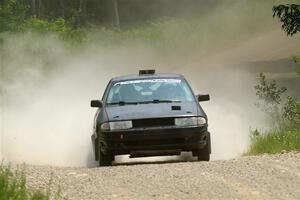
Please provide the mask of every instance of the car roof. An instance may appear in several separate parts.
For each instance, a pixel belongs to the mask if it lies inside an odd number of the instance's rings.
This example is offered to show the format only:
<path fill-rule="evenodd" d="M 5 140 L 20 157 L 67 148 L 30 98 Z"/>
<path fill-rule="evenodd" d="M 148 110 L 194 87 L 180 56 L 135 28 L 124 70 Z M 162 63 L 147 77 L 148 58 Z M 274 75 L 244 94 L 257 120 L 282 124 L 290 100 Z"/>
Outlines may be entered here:
<path fill-rule="evenodd" d="M 142 75 L 138 75 L 134 74 L 136 75 L 128 75 L 115 77 L 110 80 L 115 82 L 122 81 L 126 81 L 140 79 L 145 79 L 162 78 L 184 78 L 184 76 L 183 75 L 175 74 L 160 74 Z"/>

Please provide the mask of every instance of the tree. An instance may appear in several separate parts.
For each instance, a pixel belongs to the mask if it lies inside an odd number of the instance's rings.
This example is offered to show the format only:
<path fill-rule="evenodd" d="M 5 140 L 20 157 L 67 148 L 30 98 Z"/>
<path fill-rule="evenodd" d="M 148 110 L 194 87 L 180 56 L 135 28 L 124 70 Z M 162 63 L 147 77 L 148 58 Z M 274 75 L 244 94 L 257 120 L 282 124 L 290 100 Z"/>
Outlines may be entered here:
<path fill-rule="evenodd" d="M 7 0 L 0 2 L 0 32 L 8 31 L 13 30 L 18 30 L 19 28 L 24 22 L 27 16 L 28 11 L 29 9 L 29 5 L 27 4 L 27 0 Z"/>
<path fill-rule="evenodd" d="M 264 105 L 263 106 L 258 104 L 258 106 L 262 108 L 264 111 L 269 112 L 271 111 L 272 113 L 275 109 L 276 111 L 278 110 L 278 106 L 281 104 L 282 98 L 281 98 L 284 93 L 286 92 L 287 88 L 278 86 L 275 80 L 271 81 L 268 81 L 263 73 L 261 73 L 259 77 L 259 84 L 254 87 L 256 91 L 256 95 L 257 95 L 260 101 L 261 99 Z"/>
<path fill-rule="evenodd" d="M 300 31 L 300 5 L 292 4 L 288 4 L 286 5 L 282 5 L 274 6 L 273 9 L 273 17 L 278 17 L 282 23 L 283 23 L 282 28 L 287 34 L 291 36 L 295 34 Z"/>
<path fill-rule="evenodd" d="M 120 24 L 119 13 L 118 0 L 115 0 L 113 1 L 114 5 L 114 25 L 118 28 L 120 28 Z"/>
<path fill-rule="evenodd" d="M 288 35 L 292 36 L 297 33 L 300 32 L 300 5 L 292 4 L 288 5 L 282 5 L 274 6 L 273 9 L 273 17 L 277 16 L 280 20 L 283 23 L 282 28 Z M 284 106 L 284 110 L 283 115 L 286 119 L 288 119 L 293 126 L 300 127 L 300 99 L 295 98 L 291 97 L 287 97 L 287 100 Z M 300 62 L 300 57 L 293 57 L 294 62 L 295 62 L 299 64 Z M 258 91 L 258 96 L 260 91 L 260 88 L 256 86 Z M 300 68 L 299 66 L 298 74 L 300 75 Z"/>
<path fill-rule="evenodd" d="M 30 1 L 31 5 L 31 14 L 33 18 L 34 16 L 34 19 L 37 15 L 36 8 L 36 0 L 32 0 Z"/>
<path fill-rule="evenodd" d="M 80 17 L 79 26 L 81 26 L 85 24 L 86 23 L 87 13 L 87 0 L 80 0 L 79 3 L 80 1 L 79 7 Z"/>

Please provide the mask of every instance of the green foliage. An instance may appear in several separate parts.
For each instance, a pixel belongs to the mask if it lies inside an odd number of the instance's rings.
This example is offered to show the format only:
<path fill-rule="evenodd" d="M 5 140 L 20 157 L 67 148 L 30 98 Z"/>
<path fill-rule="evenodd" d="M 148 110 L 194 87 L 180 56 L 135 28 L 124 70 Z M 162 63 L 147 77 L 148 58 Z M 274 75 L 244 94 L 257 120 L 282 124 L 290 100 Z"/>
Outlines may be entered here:
<path fill-rule="evenodd" d="M 285 151 L 300 151 L 300 129 L 294 129 L 294 130 L 272 131 L 265 134 L 260 133 L 256 130 L 252 132 L 251 143 L 250 148 L 248 152 L 248 154 L 255 155 L 264 153 L 268 153 L 272 154 L 279 153 Z"/>
<path fill-rule="evenodd" d="M 291 58 L 293 59 L 293 61 L 298 64 L 298 67 L 297 72 L 300 76 L 300 57 L 299 56 L 295 56 Z"/>
<path fill-rule="evenodd" d="M 300 31 L 300 5 L 293 4 L 289 4 L 287 5 L 282 5 L 274 6 L 273 9 L 273 17 L 277 16 L 280 20 L 283 23 L 282 28 L 287 34 L 291 36 L 295 34 Z"/>
<path fill-rule="evenodd" d="M 21 29 L 23 31 L 31 30 L 36 32 L 39 33 L 45 34 L 49 33 L 53 33 L 57 34 L 63 39 L 69 40 L 78 43 L 82 42 L 86 40 L 86 35 L 84 31 L 82 30 L 73 28 L 70 24 L 63 19 L 61 18 L 56 19 L 52 21 L 49 21 L 35 18 L 32 18 L 28 19 L 22 24 Z"/>
<path fill-rule="evenodd" d="M 272 121 L 276 120 L 277 121 L 281 121 L 281 106 L 280 104 L 282 100 L 282 96 L 287 90 L 287 88 L 278 86 L 275 80 L 268 81 L 263 73 L 262 72 L 259 76 L 259 84 L 254 87 L 256 90 L 256 95 L 258 96 L 259 100 L 258 104 L 257 105 L 262 111 L 267 113 L 271 118 Z"/>
<path fill-rule="evenodd" d="M 257 130 L 251 131 L 251 142 L 248 154 L 275 153 L 279 153 L 285 151 L 300 150 L 300 100 L 291 97 L 287 97 L 283 103 L 282 101 L 282 96 L 286 91 L 287 89 L 283 87 L 280 88 L 275 81 L 267 81 L 265 75 L 260 74 L 259 84 L 255 86 L 256 94 L 263 104 L 262 109 L 265 112 L 271 117 L 271 130 L 265 133 L 260 132 Z"/>
<path fill-rule="evenodd" d="M 283 116 L 290 122 L 292 126 L 300 128 L 300 99 L 298 99 L 291 97 L 287 97 L 286 103 L 285 103 L 284 107 L 284 111 Z M 299 56 L 295 56 L 292 58 L 294 62 L 298 64 L 298 69 L 297 71 L 300 76 L 300 58 Z"/>
<path fill-rule="evenodd" d="M 68 26 L 67 25 L 64 19 L 58 19 L 52 22 L 51 22 L 44 20 L 35 18 L 31 18 L 27 20 L 26 20 L 22 26 L 22 29 L 28 30 L 26 29 L 31 29 L 35 31 L 43 33 L 50 32 L 50 31 L 53 32 L 63 33 L 69 31 L 70 31 L 71 28 Z"/>
<path fill-rule="evenodd" d="M 59 35 L 63 39 L 65 39 L 75 43 L 79 43 L 86 40 L 86 36 L 85 32 L 79 29 L 73 27 L 71 23 L 62 18 L 52 18 L 46 19 L 31 17 L 28 13 L 30 8 L 27 0 L 4 0 L 0 5 L 0 32 L 15 32 L 13 33 L 24 32 L 30 30 L 39 33 L 43 34 L 48 33 L 54 33 Z"/>
<path fill-rule="evenodd" d="M 290 122 L 292 126 L 300 127 L 300 99 L 296 99 L 291 97 L 287 97 L 287 102 L 285 103 L 283 116 Z"/>
<path fill-rule="evenodd" d="M 33 192 L 28 190 L 26 186 L 26 179 L 23 171 L 21 170 L 17 170 L 13 172 L 10 168 L 11 167 L 6 167 L 2 165 L 0 165 L 0 200 L 48 200 L 50 199 L 49 195 L 41 191 L 35 191 Z"/>
<path fill-rule="evenodd" d="M 260 98 L 259 99 L 263 100 L 267 103 L 273 104 L 277 105 L 281 103 L 281 95 L 286 92 L 287 88 L 278 86 L 275 80 L 269 81 L 269 83 L 266 79 L 266 76 L 262 73 L 261 72 L 259 79 L 259 85 L 256 85 L 255 87 L 256 91 L 256 95 Z"/>
<path fill-rule="evenodd" d="M 12 31 L 17 31 L 25 20 L 28 12 L 29 6 L 26 0 L 5 0 L 2 2 L 0 2 L 0 32 L 9 31 L 14 30 Z"/>
<path fill-rule="evenodd" d="M 226 9 L 218 3 L 208 3 L 204 0 L 189 0 L 189 3 L 176 0 L 177 4 L 189 4 L 189 9 L 193 10 L 198 17 L 188 17 L 184 14 L 180 14 L 180 18 L 174 18 L 179 14 L 165 15 L 164 12 L 169 6 L 176 7 L 180 10 L 183 9 L 171 0 L 167 4 L 164 0 L 160 0 L 164 6 L 157 1 L 147 1 L 125 0 L 130 3 L 120 3 L 121 30 L 102 27 L 111 27 L 112 23 L 112 8 L 111 1 L 102 1 L 92 0 L 88 1 L 70 0 L 43 0 L 41 5 L 37 4 L 35 13 L 28 0 L 2 0 L 6 5 L 8 1 L 16 3 L 13 5 L 24 6 L 24 9 L 11 15 L 20 19 L 12 21 L 12 25 L 0 31 L 10 31 L 7 34 L 27 31 L 28 29 L 40 31 L 43 34 L 48 31 L 52 33 L 54 32 L 64 39 L 66 38 L 72 42 L 80 43 L 89 39 L 89 36 L 96 37 L 95 41 L 108 46 L 114 45 L 121 45 L 127 42 L 148 45 L 164 52 L 172 54 L 175 52 L 181 55 L 191 56 L 190 52 L 191 48 L 199 54 L 204 54 L 210 51 L 215 44 L 225 49 L 229 46 L 252 35 L 258 29 L 262 28 L 265 30 L 267 24 L 270 28 L 272 23 L 266 23 L 267 14 L 264 10 L 272 4 L 268 2 L 253 3 L 237 2 L 232 6 L 226 5 Z M 80 2 L 87 2 L 87 7 L 84 20 Z M 6 14 L 2 21 L 8 22 Z M 154 13 L 151 11 L 156 11 L 160 9 L 161 13 Z M 214 8 L 213 12 L 205 8 Z M 135 13 L 131 12 L 134 7 Z M 130 15 L 127 19 L 125 15 Z M 139 26 L 134 26 L 138 22 Z"/>
<path fill-rule="evenodd" d="M 271 122 L 273 126 L 279 128 L 279 129 L 283 128 L 287 128 L 287 126 L 296 127 L 300 127 L 300 100 L 292 97 L 287 97 L 283 103 L 282 100 L 282 96 L 288 89 L 284 87 L 279 87 L 276 82 L 277 81 L 271 80 L 273 81 L 267 81 L 265 75 L 261 73 L 260 75 L 259 84 L 255 86 L 256 91 L 256 95 L 257 95 L 260 101 L 257 105 L 261 108 L 263 112 L 267 113 L 271 118 Z"/>
<path fill-rule="evenodd" d="M 188 37 L 183 37 L 187 35 L 191 36 L 197 33 L 199 29 L 199 24 L 181 19 L 176 19 L 164 18 L 152 22 L 146 23 L 138 27 L 127 29 L 120 30 L 118 29 L 108 29 L 104 28 L 100 29 L 92 30 L 91 33 L 95 33 L 96 40 L 100 41 L 104 44 L 111 45 L 115 44 L 118 45 L 123 44 L 127 42 L 135 42 L 133 41 L 141 42 L 141 41 L 145 44 L 151 44 L 151 46 L 156 46 L 160 48 L 168 47 L 172 47 L 177 44 L 181 39 L 188 43 Z M 169 36 L 172 35 L 172 37 Z"/>

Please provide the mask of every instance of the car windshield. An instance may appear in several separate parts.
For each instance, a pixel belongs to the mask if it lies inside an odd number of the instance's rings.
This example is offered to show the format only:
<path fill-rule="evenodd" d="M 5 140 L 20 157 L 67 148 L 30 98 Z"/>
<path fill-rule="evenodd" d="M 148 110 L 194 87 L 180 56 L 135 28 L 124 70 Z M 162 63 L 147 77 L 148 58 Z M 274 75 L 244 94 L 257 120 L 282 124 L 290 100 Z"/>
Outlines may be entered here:
<path fill-rule="evenodd" d="M 127 104 L 150 103 L 160 103 L 183 102 L 190 102 L 194 101 L 193 95 L 188 85 L 185 80 L 181 79 L 141 79 L 139 80 L 135 80 L 116 82 L 112 83 L 112 86 L 109 91 L 106 101 L 107 105 L 118 104 Z"/>

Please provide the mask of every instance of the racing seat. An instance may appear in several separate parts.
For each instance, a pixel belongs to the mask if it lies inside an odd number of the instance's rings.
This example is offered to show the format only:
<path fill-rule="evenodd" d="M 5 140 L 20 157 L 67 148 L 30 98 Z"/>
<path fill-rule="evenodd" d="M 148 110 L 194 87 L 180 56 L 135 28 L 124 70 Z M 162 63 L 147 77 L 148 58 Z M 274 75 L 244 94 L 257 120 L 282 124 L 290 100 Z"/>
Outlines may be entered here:
<path fill-rule="evenodd" d="M 140 96 L 138 92 L 134 87 L 133 85 L 122 85 L 119 91 L 120 101 L 129 102 L 135 102 L 140 101 Z"/>
<path fill-rule="evenodd" d="M 176 86 L 169 84 L 164 84 L 163 86 L 156 91 L 156 95 L 159 99 L 164 100 L 174 100 L 176 99 L 178 90 Z"/>

